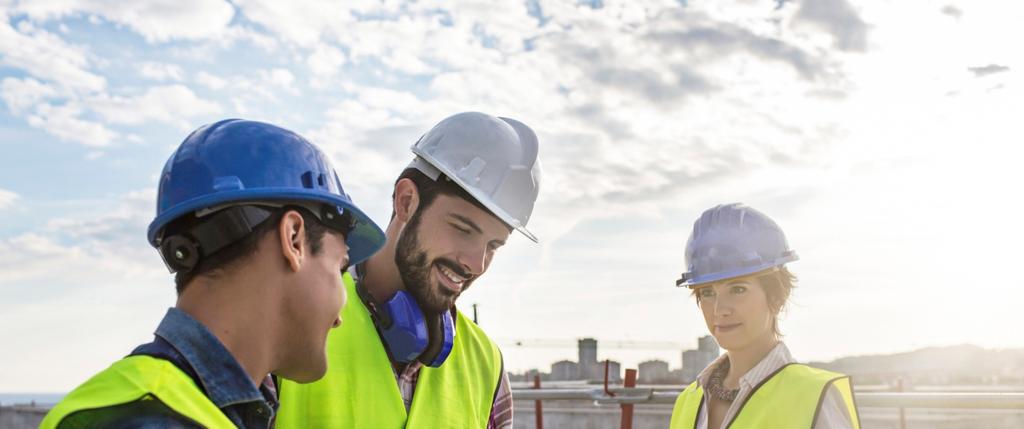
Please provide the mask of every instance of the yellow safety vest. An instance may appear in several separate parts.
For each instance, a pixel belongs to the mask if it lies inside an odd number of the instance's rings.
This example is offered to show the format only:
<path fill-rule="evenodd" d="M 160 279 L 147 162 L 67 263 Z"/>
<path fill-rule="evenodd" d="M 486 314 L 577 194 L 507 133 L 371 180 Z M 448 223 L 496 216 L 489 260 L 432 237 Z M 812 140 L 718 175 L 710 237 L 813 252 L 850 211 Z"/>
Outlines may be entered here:
<path fill-rule="evenodd" d="M 800 364 L 789 364 L 771 376 L 755 389 L 743 404 L 734 419 L 725 426 L 730 429 L 762 428 L 785 429 L 812 429 L 829 386 L 835 386 L 843 398 L 854 429 L 860 429 L 859 418 L 854 400 L 850 379 L 848 376 Z M 671 429 L 695 428 L 700 409 L 703 405 L 703 390 L 695 381 L 679 395 L 675 404 L 670 425 Z"/>
<path fill-rule="evenodd" d="M 459 312 L 456 322 L 456 334 L 452 351 L 440 368 L 423 367 L 419 373 L 412 404 L 407 414 L 392 365 L 365 304 L 360 300 L 352 277 L 347 272 L 343 277 L 350 298 L 341 313 L 343 325 L 329 333 L 327 349 L 329 364 L 326 376 L 315 383 L 303 384 L 282 380 L 280 390 L 280 406 L 275 426 L 280 429 L 333 428 L 484 428 L 487 424 L 502 369 L 501 353 L 479 327 Z"/>
<path fill-rule="evenodd" d="M 214 429 L 225 428 L 235 428 L 235 426 L 222 412 L 197 386 L 189 376 L 169 361 L 148 356 L 137 355 L 128 357 L 116 362 L 107 369 L 99 373 L 71 392 L 51 410 L 47 414 L 40 425 L 41 429 L 52 429 L 58 427 L 64 418 L 78 411 L 101 408 L 129 403 L 141 400 L 158 400 L 179 414 L 205 427 Z"/>

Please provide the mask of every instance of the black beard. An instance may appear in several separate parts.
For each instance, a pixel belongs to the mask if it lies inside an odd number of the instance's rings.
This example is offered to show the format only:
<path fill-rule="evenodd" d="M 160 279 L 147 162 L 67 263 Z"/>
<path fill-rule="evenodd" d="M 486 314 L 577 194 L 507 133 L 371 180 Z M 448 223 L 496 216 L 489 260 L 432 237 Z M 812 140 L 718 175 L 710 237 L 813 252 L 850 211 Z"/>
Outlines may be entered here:
<path fill-rule="evenodd" d="M 421 211 L 417 211 L 410 220 L 397 244 L 395 258 L 395 262 L 406 290 L 413 295 L 422 311 L 427 314 L 439 314 L 451 309 L 460 293 L 453 293 L 439 284 L 436 291 L 431 291 L 431 271 L 432 263 L 427 260 L 427 253 L 421 248 L 417 238 L 420 224 L 420 215 Z M 445 266 L 461 275 L 465 272 L 448 261 L 443 261 Z M 471 284 L 471 280 L 467 280 L 463 288 L 464 291 Z"/>

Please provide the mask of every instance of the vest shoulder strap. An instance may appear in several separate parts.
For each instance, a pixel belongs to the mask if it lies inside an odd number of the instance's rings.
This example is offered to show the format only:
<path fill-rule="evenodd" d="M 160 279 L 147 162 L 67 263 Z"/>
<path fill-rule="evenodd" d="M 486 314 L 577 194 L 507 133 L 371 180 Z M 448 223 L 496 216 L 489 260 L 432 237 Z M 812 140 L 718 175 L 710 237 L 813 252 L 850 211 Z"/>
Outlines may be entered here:
<path fill-rule="evenodd" d="M 209 428 L 233 428 L 234 424 L 205 396 L 191 378 L 173 364 L 165 360 L 139 355 L 122 359 L 96 375 L 70 393 L 46 415 L 40 427 L 45 428 L 55 428 L 67 416 L 77 411 L 115 406 L 132 402 L 151 396 L 165 404 L 175 412 Z"/>

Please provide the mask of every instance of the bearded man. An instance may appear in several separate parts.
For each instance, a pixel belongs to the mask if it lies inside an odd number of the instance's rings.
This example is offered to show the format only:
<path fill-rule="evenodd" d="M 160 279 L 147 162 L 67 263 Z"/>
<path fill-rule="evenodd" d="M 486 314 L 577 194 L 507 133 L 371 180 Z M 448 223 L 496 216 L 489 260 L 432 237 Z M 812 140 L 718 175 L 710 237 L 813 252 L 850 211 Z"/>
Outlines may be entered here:
<path fill-rule="evenodd" d="M 329 371 L 320 382 L 302 385 L 283 380 L 280 387 L 281 406 L 277 421 L 278 428 L 499 428 L 512 427 L 512 395 L 499 349 L 475 323 L 455 308 L 457 298 L 485 273 L 498 249 L 505 243 L 514 228 L 536 242 L 534 235 L 525 229 L 539 191 L 540 169 L 536 134 L 522 122 L 469 111 L 445 119 L 420 138 L 411 148 L 416 157 L 401 174 L 393 187 L 393 212 L 382 251 L 343 275 L 349 294 L 361 298 L 350 300 L 341 313 L 346 329 L 334 332 L 328 337 Z"/>

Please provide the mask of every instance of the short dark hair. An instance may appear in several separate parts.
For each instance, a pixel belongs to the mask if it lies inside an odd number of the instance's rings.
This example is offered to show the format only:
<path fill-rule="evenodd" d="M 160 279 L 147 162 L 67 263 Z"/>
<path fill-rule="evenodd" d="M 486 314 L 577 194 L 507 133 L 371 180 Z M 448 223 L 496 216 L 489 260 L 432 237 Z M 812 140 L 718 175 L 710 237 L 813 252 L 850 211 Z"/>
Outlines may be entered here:
<path fill-rule="evenodd" d="M 432 179 L 421 171 L 415 168 L 406 168 L 396 180 L 395 185 L 403 179 L 410 179 L 415 185 L 418 191 L 420 200 L 419 211 L 424 210 L 430 206 L 439 195 L 457 196 L 473 204 L 483 210 L 489 213 L 493 213 L 475 198 L 459 185 L 450 179 L 442 173 L 438 176 L 437 181 Z M 391 218 L 393 219 L 395 215 L 394 209 Z M 393 190 L 392 199 L 394 200 L 395 195 Z"/>
<path fill-rule="evenodd" d="M 279 208 L 272 208 L 272 215 L 255 227 L 251 233 L 210 255 L 204 256 L 192 270 L 185 272 L 178 271 L 175 275 L 175 285 L 179 296 L 196 277 L 216 275 L 218 271 L 228 269 L 244 261 L 256 252 L 259 242 L 266 234 L 275 231 L 280 223 L 285 213 L 291 210 L 295 210 L 302 216 L 305 227 L 305 235 L 313 255 L 319 254 L 322 249 L 322 242 L 324 234 L 329 230 L 319 219 L 303 207 L 293 206 L 287 206 Z M 174 235 L 191 228 L 197 221 L 194 215 L 188 215 L 174 221 L 168 225 L 165 231 L 166 236 Z"/>
<path fill-rule="evenodd" d="M 768 306 L 773 316 L 772 325 L 772 329 L 775 335 L 780 338 L 783 336 L 778 326 L 778 317 L 785 309 L 798 278 L 793 274 L 784 266 L 776 270 L 767 274 L 756 277 L 761 285 L 765 293 Z M 700 303 L 700 297 L 697 293 L 697 287 L 691 291 L 691 295 L 695 297 L 698 304 Z"/>

